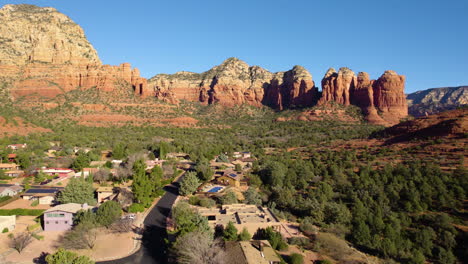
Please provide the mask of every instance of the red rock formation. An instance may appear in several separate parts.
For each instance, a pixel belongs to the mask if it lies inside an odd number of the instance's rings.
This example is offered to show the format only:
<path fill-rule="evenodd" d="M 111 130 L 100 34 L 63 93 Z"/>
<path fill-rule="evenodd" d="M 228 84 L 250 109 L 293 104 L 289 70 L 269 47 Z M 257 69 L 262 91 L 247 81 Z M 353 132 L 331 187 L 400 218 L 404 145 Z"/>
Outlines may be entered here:
<path fill-rule="evenodd" d="M 404 95 L 405 77 L 406 76 L 400 75 L 393 71 L 386 71 L 381 77 L 374 82 L 373 86 L 374 100 L 374 104 L 378 109 L 381 113 L 382 118 L 386 121 L 392 124 L 398 123 L 401 119 L 406 117 L 408 114 L 408 107 L 405 94 Z"/>
<path fill-rule="evenodd" d="M 12 65 L 1 65 L 0 68 L 9 70 L 2 72 L 2 76 L 11 79 L 12 83 L 10 91 L 11 96 L 15 98 L 25 96 L 33 96 L 54 97 L 60 94 L 79 88 L 84 89 L 95 88 L 102 91 L 110 92 L 122 89 L 122 86 L 128 85 L 132 85 L 136 93 L 145 96 L 149 95 L 146 85 L 146 79 L 140 77 L 137 69 L 131 70 L 130 64 L 124 63 L 119 66 L 99 65 L 69 65 L 32 63 L 20 66 Z"/>
<path fill-rule="evenodd" d="M 256 106 L 268 105 L 280 110 L 284 108 L 296 106 L 311 106 L 315 103 L 318 93 L 311 76 L 302 66 L 296 66 L 291 70 L 286 72 L 272 73 L 258 66 L 249 67 L 245 62 L 235 58 L 229 58 L 220 65 L 215 67 L 208 71 L 201 74 L 186 72 L 181 72 L 171 75 L 163 74 L 157 75 L 149 80 L 149 87 L 154 89 L 156 97 L 169 102 L 176 102 L 180 100 L 198 101 L 207 104 L 219 104 L 227 106 L 231 106 L 245 104 Z"/>
<path fill-rule="evenodd" d="M 375 80 L 371 80 L 368 74 L 364 72 L 360 72 L 357 77 L 356 86 L 350 90 L 351 98 L 351 104 L 355 105 L 361 108 L 365 116 L 366 120 L 374 124 L 386 125 L 387 124 L 378 114 L 377 110 L 374 105 L 373 84 Z"/>
<path fill-rule="evenodd" d="M 132 70 L 130 64 L 126 63 L 116 66 L 102 65 L 97 53 L 85 36 L 82 28 L 65 15 L 52 8 L 43 8 L 32 5 L 6 5 L 0 9 L 0 34 L 3 40 L 0 46 L 0 76 L 11 84 L 10 94 L 14 97 L 36 95 L 50 97 L 79 88 L 86 89 L 94 87 L 99 90 L 109 92 L 122 89 L 124 86 L 133 87 L 135 93 L 144 96 L 149 95 L 146 86 L 146 79 L 141 77 L 137 69 Z"/>
<path fill-rule="evenodd" d="M 330 68 L 325 75 L 322 81 L 322 97 L 319 102 L 320 104 L 324 104 L 331 101 L 346 105 L 350 105 L 350 95 L 349 93 L 350 89 L 354 89 L 356 82 L 356 77 L 353 71 L 348 68 L 340 68 L 337 74 L 334 68 Z"/>
<path fill-rule="evenodd" d="M 371 123 L 385 125 L 392 125 L 397 123 L 408 114 L 407 109 L 407 105 L 404 92 L 404 84 L 405 78 L 392 71 L 387 71 L 376 81 L 370 79 L 367 73 L 362 72 L 356 77 L 352 71 L 347 68 L 341 68 L 338 74 L 332 67 L 325 75 L 322 81 L 322 97 L 318 104 L 325 104 L 332 101 L 340 104 L 347 105 L 351 104 L 360 107 L 365 115 L 366 119 Z"/>

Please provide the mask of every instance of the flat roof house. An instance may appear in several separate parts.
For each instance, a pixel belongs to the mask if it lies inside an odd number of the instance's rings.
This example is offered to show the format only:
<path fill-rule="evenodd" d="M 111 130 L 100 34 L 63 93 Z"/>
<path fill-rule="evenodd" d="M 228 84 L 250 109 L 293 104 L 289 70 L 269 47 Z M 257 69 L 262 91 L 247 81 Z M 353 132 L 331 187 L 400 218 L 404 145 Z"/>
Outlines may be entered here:
<path fill-rule="evenodd" d="M 40 171 L 47 175 L 52 176 L 64 177 L 75 176 L 75 174 L 74 170 L 66 168 L 41 168 L 41 169 L 34 171 L 37 173 Z"/>
<path fill-rule="evenodd" d="M 44 225 L 44 231 L 63 231 L 70 230 L 73 225 L 73 216 L 80 210 L 86 210 L 90 209 L 87 204 L 68 203 L 64 204 L 58 205 L 49 209 L 45 211 L 43 215 Z"/>
<path fill-rule="evenodd" d="M 25 200 L 39 200 L 39 204 L 43 204 L 48 205 L 52 204 L 55 199 L 56 195 L 56 193 L 60 190 L 57 188 L 31 188 L 33 189 L 29 189 L 20 196 Z"/>
<path fill-rule="evenodd" d="M 247 186 L 247 182 L 244 180 L 244 176 L 242 173 L 231 170 L 227 170 L 223 172 L 221 176 L 217 177 L 216 178 L 216 182 L 223 185 L 235 187 Z"/>
<path fill-rule="evenodd" d="M 0 197 L 5 196 L 14 196 L 21 192 L 23 189 L 23 187 L 19 185 L 11 185 L 13 186 L 4 187 L 0 187 Z"/>
<path fill-rule="evenodd" d="M 113 187 L 100 187 L 96 190 L 98 201 L 98 203 L 102 203 L 106 201 L 106 200 L 110 200 L 110 198 L 113 194 Z"/>
<path fill-rule="evenodd" d="M 9 148 L 13 150 L 22 149 L 26 148 L 27 146 L 27 144 L 25 143 L 23 144 L 12 144 L 7 146 L 7 148 Z"/>
<path fill-rule="evenodd" d="M 19 170 L 20 166 L 14 163 L 0 163 L 0 170 L 10 171 L 13 170 Z"/>
<path fill-rule="evenodd" d="M 267 208 L 254 205 L 240 204 L 232 204 L 230 205 L 223 205 L 221 209 L 217 208 L 205 208 L 197 207 L 198 212 L 203 216 L 207 217 L 210 225 L 214 228 L 218 225 L 227 226 L 228 222 L 233 222 L 237 229 L 241 230 L 245 227 L 252 235 L 260 228 L 264 228 L 271 227 L 278 231 L 281 229 L 281 224 L 274 214 Z"/>
<path fill-rule="evenodd" d="M 19 177 L 23 175 L 24 175 L 24 171 L 20 170 L 9 170 L 11 171 L 7 171 L 3 174 L 5 174 L 5 176 L 12 177 Z"/>

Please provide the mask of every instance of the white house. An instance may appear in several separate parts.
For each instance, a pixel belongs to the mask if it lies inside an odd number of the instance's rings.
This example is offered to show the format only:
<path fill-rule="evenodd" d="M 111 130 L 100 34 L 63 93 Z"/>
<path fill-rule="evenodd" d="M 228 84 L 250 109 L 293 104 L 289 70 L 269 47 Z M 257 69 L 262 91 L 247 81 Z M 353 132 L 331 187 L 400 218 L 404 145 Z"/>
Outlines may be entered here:
<path fill-rule="evenodd" d="M 21 192 L 23 189 L 24 188 L 18 185 L 11 185 L 13 186 L 4 187 L 0 187 L 0 197 L 7 196 L 14 196 Z"/>

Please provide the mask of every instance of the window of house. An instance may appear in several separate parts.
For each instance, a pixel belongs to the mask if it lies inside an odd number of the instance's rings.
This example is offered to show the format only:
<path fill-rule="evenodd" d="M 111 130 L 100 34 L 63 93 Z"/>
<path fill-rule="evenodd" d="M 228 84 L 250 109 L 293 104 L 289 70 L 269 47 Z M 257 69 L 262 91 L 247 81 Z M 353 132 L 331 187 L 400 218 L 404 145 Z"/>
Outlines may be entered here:
<path fill-rule="evenodd" d="M 65 221 L 65 224 L 68 224 L 68 221 Z"/>
<path fill-rule="evenodd" d="M 55 220 L 55 224 L 58 224 L 60 222 L 56 221 Z"/>
<path fill-rule="evenodd" d="M 46 221 L 46 224 L 49 224 L 49 221 Z"/>

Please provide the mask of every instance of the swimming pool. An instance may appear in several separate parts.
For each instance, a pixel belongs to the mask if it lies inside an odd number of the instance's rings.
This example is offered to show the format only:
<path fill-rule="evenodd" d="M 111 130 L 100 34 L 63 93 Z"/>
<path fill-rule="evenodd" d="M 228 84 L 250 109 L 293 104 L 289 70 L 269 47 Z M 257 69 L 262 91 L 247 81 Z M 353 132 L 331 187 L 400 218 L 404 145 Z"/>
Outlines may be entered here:
<path fill-rule="evenodd" d="M 214 187 L 207 191 L 208 192 L 215 193 L 221 190 L 222 189 L 224 188 L 222 187 L 216 186 L 218 187 Z"/>

